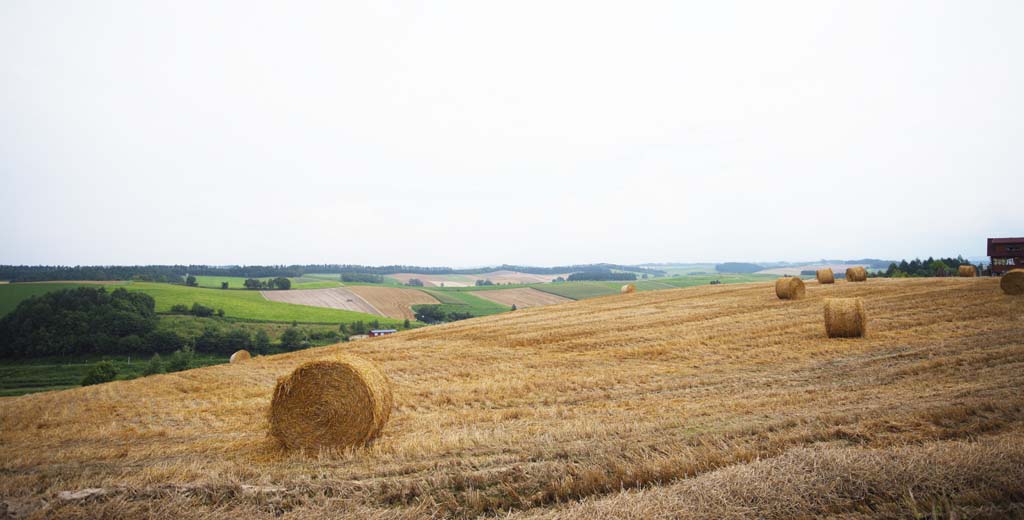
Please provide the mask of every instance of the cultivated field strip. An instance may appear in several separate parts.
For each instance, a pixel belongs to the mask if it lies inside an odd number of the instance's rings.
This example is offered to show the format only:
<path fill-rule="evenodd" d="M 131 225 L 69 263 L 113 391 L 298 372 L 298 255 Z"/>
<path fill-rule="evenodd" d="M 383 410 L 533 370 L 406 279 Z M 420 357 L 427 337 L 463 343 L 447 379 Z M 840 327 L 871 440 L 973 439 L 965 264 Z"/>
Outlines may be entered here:
<path fill-rule="evenodd" d="M 438 300 L 429 294 L 420 290 L 391 287 L 367 286 L 351 286 L 347 289 L 357 295 L 384 315 L 395 319 L 416 319 L 411 305 L 424 304 L 440 304 Z"/>
<path fill-rule="evenodd" d="M 769 283 L 712 286 L 608 296 L 402 332 L 391 337 L 258 358 L 250 362 L 0 400 L 0 494 L 9 505 L 44 517 L 185 516 L 211 518 L 383 518 L 462 517 L 626 518 L 870 516 L 909 517 L 937 509 L 965 516 L 1019 516 L 1024 509 L 1024 399 L 1024 299 L 1004 296 L 993 278 L 880 280 L 824 286 L 809 282 L 805 300 L 780 301 Z M 371 447 L 344 452 L 297 453 L 282 450 L 267 437 L 265 416 L 275 381 L 305 361 L 344 353 L 356 354 L 379 363 L 394 383 L 395 409 L 382 437 Z M 869 319 L 866 338 L 825 339 L 821 302 L 828 296 L 863 297 Z M 85 500 L 58 500 L 58 492 L 100 487 L 104 494 Z"/>
<path fill-rule="evenodd" d="M 516 288 L 512 289 L 507 289 L 478 291 L 474 292 L 475 296 L 508 306 L 514 305 L 520 309 L 569 302 L 574 300 L 564 297 L 530 288 Z"/>
<path fill-rule="evenodd" d="M 356 293 L 345 287 L 336 287 L 334 288 L 320 289 L 260 291 L 264 298 L 271 301 L 310 306 L 354 311 L 381 316 L 388 316 L 376 308 Z"/>

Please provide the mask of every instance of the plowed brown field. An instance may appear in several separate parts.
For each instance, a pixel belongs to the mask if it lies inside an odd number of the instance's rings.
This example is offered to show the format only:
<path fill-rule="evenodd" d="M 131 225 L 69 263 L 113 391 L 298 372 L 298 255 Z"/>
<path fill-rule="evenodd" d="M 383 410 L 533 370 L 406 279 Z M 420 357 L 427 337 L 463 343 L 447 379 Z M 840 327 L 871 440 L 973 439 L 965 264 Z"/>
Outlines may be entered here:
<path fill-rule="evenodd" d="M 414 319 L 414 313 L 410 306 L 418 304 L 439 304 L 439 300 L 421 290 L 390 287 L 366 286 L 348 286 L 349 290 L 358 295 L 386 316 L 399 319 Z"/>
<path fill-rule="evenodd" d="M 0 495 L 10 511 L 42 517 L 77 518 L 171 517 L 234 518 L 401 518 L 494 516 L 504 518 L 771 518 L 1020 517 L 1024 502 L 1024 298 L 1002 295 L 996 279 L 983 278 L 879 280 L 823 286 L 808 284 L 805 300 L 779 301 L 768 283 L 708 286 L 603 297 L 402 332 L 390 337 L 257 358 L 248 362 L 0 400 Z M 267 435 L 266 415 L 275 381 L 303 362 L 344 353 L 356 354 L 379 363 L 394 383 L 394 412 L 380 439 L 372 446 L 344 452 L 299 453 L 281 450 Z M 866 338 L 827 340 L 822 321 L 824 296 L 862 297 L 870 320 Z M 99 488 L 76 496 L 60 493 Z"/>
<path fill-rule="evenodd" d="M 473 291 L 473 295 L 498 303 L 509 306 L 514 305 L 520 309 L 569 302 L 574 300 L 553 294 L 540 291 L 530 288 L 516 288 L 512 289 Z"/>

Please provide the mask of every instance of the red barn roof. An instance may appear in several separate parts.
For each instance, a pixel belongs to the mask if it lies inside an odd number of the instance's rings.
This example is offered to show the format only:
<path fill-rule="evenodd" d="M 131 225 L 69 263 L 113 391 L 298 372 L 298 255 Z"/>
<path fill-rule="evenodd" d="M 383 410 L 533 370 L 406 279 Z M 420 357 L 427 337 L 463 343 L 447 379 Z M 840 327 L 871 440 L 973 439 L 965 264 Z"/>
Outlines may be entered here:
<path fill-rule="evenodd" d="M 1024 237 L 1019 237 L 1015 238 L 988 238 L 988 256 L 998 255 L 995 245 L 1007 245 L 1011 244 L 1024 246 Z"/>

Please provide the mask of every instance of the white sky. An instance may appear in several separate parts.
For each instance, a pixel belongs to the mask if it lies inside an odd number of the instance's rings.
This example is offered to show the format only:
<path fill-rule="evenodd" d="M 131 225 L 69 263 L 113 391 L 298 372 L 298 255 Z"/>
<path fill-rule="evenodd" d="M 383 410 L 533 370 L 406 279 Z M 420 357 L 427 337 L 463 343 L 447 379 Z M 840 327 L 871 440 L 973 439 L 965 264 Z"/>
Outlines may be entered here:
<path fill-rule="evenodd" d="M 336 263 L 451 265 L 748 260 L 983 255 L 987 236 L 1024 236 L 1024 2 L 564 2 L 265 2 L 4 0 L 0 10 L 0 263 Z"/>

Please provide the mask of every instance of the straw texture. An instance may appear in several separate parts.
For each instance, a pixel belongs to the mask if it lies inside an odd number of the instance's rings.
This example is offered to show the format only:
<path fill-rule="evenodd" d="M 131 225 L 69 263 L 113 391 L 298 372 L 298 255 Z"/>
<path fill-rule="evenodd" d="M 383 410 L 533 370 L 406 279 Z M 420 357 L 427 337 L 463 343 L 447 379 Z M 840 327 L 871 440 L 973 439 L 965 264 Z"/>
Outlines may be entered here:
<path fill-rule="evenodd" d="M 858 267 L 853 267 L 847 268 L 846 273 L 846 277 L 847 281 L 852 282 L 862 282 L 866 281 L 867 277 L 867 273 L 864 267 L 856 266 Z"/>
<path fill-rule="evenodd" d="M 786 277 L 777 279 L 775 286 L 775 291 L 778 298 L 783 299 L 799 299 L 805 297 L 805 286 L 803 281 L 798 277 Z"/>
<path fill-rule="evenodd" d="M 821 284 L 834 284 L 835 281 L 834 274 L 831 268 L 825 268 L 816 270 L 816 277 L 817 281 Z"/>
<path fill-rule="evenodd" d="M 864 335 L 867 327 L 866 316 L 862 300 L 858 298 L 829 298 L 824 301 L 824 319 L 827 336 L 831 338 L 846 337 L 860 337 Z"/>
<path fill-rule="evenodd" d="M 1001 288 L 1007 295 L 1019 295 L 1024 294 L 1024 269 L 1013 269 L 1002 276 L 1000 283 Z"/>
<path fill-rule="evenodd" d="M 245 349 L 234 352 L 231 356 L 229 360 L 231 364 L 239 363 L 247 360 L 251 358 L 250 353 Z"/>
<path fill-rule="evenodd" d="M 365 445 L 380 435 L 390 415 L 393 400 L 390 380 L 372 362 L 359 358 L 347 356 L 341 358 L 313 361 L 300 366 L 291 375 L 279 379 L 272 398 L 270 414 L 270 433 L 288 448 L 341 448 Z"/>

